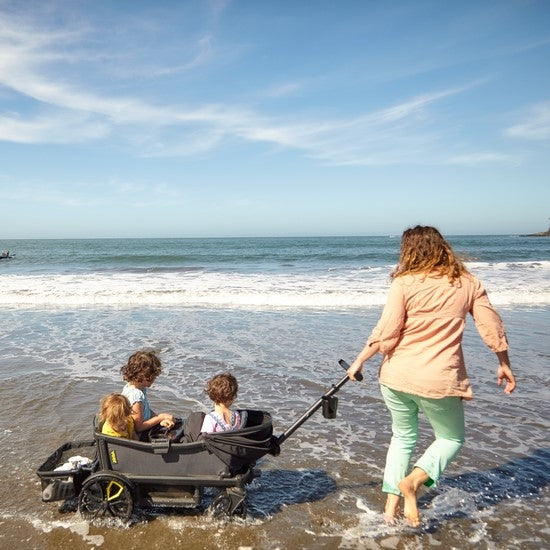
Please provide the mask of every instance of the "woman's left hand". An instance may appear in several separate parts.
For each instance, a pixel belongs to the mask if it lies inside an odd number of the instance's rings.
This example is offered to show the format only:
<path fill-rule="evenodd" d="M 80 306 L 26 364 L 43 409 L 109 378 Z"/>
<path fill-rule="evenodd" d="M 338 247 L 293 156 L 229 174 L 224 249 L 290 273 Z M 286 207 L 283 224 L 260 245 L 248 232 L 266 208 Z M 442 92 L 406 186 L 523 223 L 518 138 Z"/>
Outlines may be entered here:
<path fill-rule="evenodd" d="M 504 381 L 506 382 L 504 389 L 504 393 L 511 394 L 515 390 L 516 386 L 516 382 L 515 378 L 511 369 L 508 365 L 499 365 L 497 372 L 497 378 L 498 386 L 501 386 Z"/>

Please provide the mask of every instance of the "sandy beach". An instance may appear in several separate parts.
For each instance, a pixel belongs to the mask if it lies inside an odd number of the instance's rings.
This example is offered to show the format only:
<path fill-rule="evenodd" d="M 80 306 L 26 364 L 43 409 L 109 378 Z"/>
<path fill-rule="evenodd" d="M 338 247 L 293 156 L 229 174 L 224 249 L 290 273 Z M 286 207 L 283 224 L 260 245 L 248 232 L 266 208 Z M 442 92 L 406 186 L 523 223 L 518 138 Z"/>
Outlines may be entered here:
<path fill-rule="evenodd" d="M 259 407 L 273 413 L 275 432 L 280 433 L 342 375 L 337 359 L 351 359 L 379 311 L 338 313 L 208 310 L 30 311 L 2 310 L 0 320 L 5 329 L 0 363 L 2 397 L 7 409 L 1 423 L 3 476 L 1 486 L 0 541 L 3 548 L 123 548 L 176 546 L 180 548 L 402 548 L 434 546 L 473 548 L 543 548 L 549 541 L 547 512 L 549 463 L 546 367 L 550 351 L 546 335 L 550 308 L 506 308 L 501 312 L 512 338 L 512 356 L 520 386 L 516 395 L 505 397 L 495 385 L 495 361 L 471 326 L 465 337 L 467 359 L 476 399 L 467 405 L 467 444 L 438 487 L 425 493 L 420 500 L 424 523 L 418 531 L 401 524 L 388 528 L 382 521 L 381 473 L 389 437 L 389 421 L 377 387 L 375 362 L 363 383 L 346 384 L 339 393 L 338 419 L 325 420 L 319 412 L 284 443 L 280 457 L 266 457 L 260 464 L 263 474 L 248 490 L 248 517 L 226 522 L 206 516 L 175 514 L 150 516 L 129 526 L 91 526 L 73 512 L 61 513 L 55 503 L 42 503 L 36 468 L 47 455 L 65 441 L 89 438 L 92 420 L 100 395 L 120 388 L 117 365 L 111 364 L 123 342 L 134 348 L 144 341 L 161 349 L 166 371 L 151 389 L 151 400 L 158 409 L 184 412 L 209 406 L 202 392 L 204 380 L 211 372 L 230 368 L 240 380 L 239 407 Z M 420 445 L 425 444 L 429 433 L 425 430 Z"/>

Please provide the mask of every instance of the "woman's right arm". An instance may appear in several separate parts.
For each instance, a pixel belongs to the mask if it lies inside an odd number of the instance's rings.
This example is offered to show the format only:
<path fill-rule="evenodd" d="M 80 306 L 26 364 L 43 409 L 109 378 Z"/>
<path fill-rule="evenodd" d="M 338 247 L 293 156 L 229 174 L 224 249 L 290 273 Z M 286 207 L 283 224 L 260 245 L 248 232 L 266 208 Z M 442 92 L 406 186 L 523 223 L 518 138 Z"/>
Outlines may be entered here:
<path fill-rule="evenodd" d="M 380 349 L 380 343 L 378 342 L 370 344 L 367 340 L 367 342 L 362 350 L 358 355 L 350 367 L 347 371 L 349 378 L 354 381 L 356 380 L 355 375 L 362 371 L 363 365 L 366 361 L 378 353 Z"/>

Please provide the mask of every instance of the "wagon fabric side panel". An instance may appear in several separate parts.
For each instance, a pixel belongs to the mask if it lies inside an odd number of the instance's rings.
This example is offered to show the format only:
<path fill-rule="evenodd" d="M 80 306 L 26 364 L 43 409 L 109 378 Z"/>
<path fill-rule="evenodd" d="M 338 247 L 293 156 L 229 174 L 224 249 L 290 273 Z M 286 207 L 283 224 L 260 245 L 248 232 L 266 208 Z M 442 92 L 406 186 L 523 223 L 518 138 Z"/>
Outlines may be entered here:
<path fill-rule="evenodd" d="M 205 446 L 209 450 L 228 466 L 232 475 L 243 472 L 260 458 L 269 453 L 274 455 L 277 446 L 276 439 L 273 435 L 273 429 L 271 415 L 267 412 L 255 410 L 246 410 L 247 422 L 245 428 L 233 431 L 204 434 L 201 440 Z"/>
<path fill-rule="evenodd" d="M 100 455 L 101 467 L 105 470 L 111 470 L 132 476 L 158 476 L 199 477 L 210 476 L 219 477 L 226 476 L 228 472 L 226 464 L 206 448 L 203 442 L 175 444 L 168 441 L 159 444 L 136 441 L 108 436 L 96 433 Z"/>

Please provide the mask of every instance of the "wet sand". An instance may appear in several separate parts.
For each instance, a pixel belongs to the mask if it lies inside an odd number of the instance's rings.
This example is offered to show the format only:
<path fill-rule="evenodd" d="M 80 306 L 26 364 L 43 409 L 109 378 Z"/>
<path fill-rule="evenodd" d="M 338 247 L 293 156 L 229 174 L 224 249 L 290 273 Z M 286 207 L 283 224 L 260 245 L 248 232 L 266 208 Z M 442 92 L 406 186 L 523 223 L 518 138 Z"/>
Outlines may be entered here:
<path fill-rule="evenodd" d="M 372 361 L 370 375 L 361 383 L 345 385 L 339 393 L 338 418 L 328 421 L 318 413 L 283 444 L 280 456 L 261 460 L 262 475 L 248 488 L 248 513 L 245 519 L 215 520 L 207 515 L 159 514 L 137 519 L 131 526 L 87 524 L 76 512 L 61 513 L 56 503 L 42 503 L 36 468 L 56 447 L 69 440 L 88 439 L 99 396 L 119 388 L 118 360 L 145 341 L 163 349 L 165 372 L 151 390 L 151 400 L 157 410 L 187 411 L 210 406 L 201 390 L 208 375 L 230 367 L 240 380 L 239 406 L 261 408 L 273 413 L 275 433 L 279 434 L 343 375 L 336 360 L 353 358 L 380 312 L 374 309 L 360 314 L 287 311 L 254 312 L 182 310 L 143 310 L 48 312 L 6 310 L 0 313 L 4 333 L 0 355 L 1 395 L 6 414 L 0 419 L 2 478 L 0 486 L 0 547 L 5 549 L 176 548 L 280 549 L 293 548 L 333 549 L 416 548 L 542 548 L 550 545 L 548 518 L 550 463 L 549 419 L 547 415 L 550 307 L 501 309 L 512 347 L 511 357 L 520 383 L 517 393 L 506 398 L 495 384 L 496 361 L 470 326 L 465 337 L 466 358 L 476 399 L 466 405 L 467 444 L 436 489 L 422 491 L 419 504 L 423 519 L 420 529 L 409 528 L 404 521 L 388 528 L 381 519 L 385 499 L 380 490 L 383 463 L 390 434 L 389 418 L 381 399 L 375 375 L 377 363 Z M 427 445 L 430 434 L 423 423 L 419 447 Z"/>

